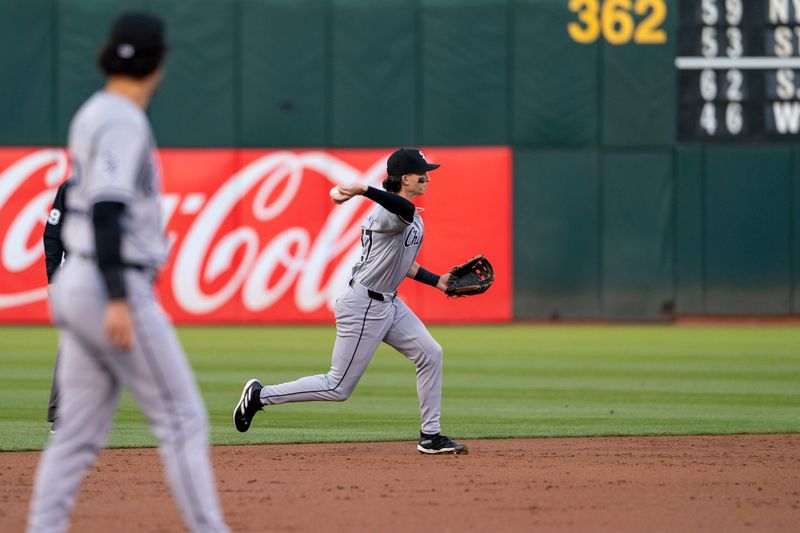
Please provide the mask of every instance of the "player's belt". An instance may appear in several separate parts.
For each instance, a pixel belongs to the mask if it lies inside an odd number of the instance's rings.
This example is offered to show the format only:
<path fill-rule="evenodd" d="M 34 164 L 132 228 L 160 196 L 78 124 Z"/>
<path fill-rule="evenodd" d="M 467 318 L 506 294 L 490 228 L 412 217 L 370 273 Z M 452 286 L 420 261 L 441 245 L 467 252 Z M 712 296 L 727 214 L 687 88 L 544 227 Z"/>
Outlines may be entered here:
<path fill-rule="evenodd" d="M 383 293 L 371 290 L 357 282 L 352 278 L 349 283 L 350 287 L 358 291 L 365 291 L 367 296 L 372 299 L 379 301 L 391 301 L 396 297 L 397 293 L 396 291 L 393 293 Z"/>
<path fill-rule="evenodd" d="M 123 268 L 128 268 L 132 269 L 137 270 L 144 273 L 152 273 L 158 270 L 156 267 L 144 265 L 142 264 L 125 262 L 122 265 Z M 96 262 L 97 260 L 95 255 L 83 253 L 76 254 L 83 259 Z"/>

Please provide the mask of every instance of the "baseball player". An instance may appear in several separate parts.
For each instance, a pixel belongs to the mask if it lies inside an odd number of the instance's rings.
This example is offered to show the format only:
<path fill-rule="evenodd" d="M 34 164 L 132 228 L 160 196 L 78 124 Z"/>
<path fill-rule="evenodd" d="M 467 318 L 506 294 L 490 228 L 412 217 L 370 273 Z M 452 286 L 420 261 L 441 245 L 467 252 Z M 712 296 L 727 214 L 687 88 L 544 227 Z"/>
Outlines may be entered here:
<path fill-rule="evenodd" d="M 54 201 L 46 223 L 43 235 L 43 243 L 45 255 L 45 264 L 48 282 L 48 294 L 52 293 L 52 285 L 55 273 L 61 265 L 64 258 L 65 252 L 61 236 L 61 231 L 66 213 L 65 200 L 68 187 L 72 184 L 72 179 L 67 179 L 58 187 Z M 56 374 L 60 357 L 60 348 L 56 355 L 47 415 L 47 421 L 51 423 L 50 433 L 56 432 L 57 427 L 57 409 L 59 397 Z"/>
<path fill-rule="evenodd" d="M 335 203 L 342 203 L 357 195 L 363 195 L 377 204 L 369 213 L 362 225 L 362 253 L 359 262 L 354 266 L 350 283 L 335 305 L 337 336 L 333 350 L 331 368 L 327 374 L 304 377 L 291 382 L 263 387 L 257 378 L 245 382 L 240 399 L 233 412 L 234 424 L 239 432 L 247 431 L 255 414 L 265 406 L 291 402 L 318 401 L 344 401 L 351 395 L 381 342 L 392 346 L 415 363 L 422 426 L 417 450 L 425 454 L 454 453 L 467 453 L 468 446 L 453 441 L 440 433 L 440 416 L 442 373 L 442 348 L 433 338 L 421 321 L 397 295 L 397 288 L 404 278 L 408 277 L 445 291 L 450 274 L 436 275 L 421 267 L 416 260 L 424 235 L 423 221 L 411 200 L 425 193 L 429 180 L 428 173 L 440 165 L 428 163 L 421 151 L 402 147 L 394 152 L 387 161 L 387 177 L 381 190 L 358 183 L 338 187 L 331 195 Z"/>
<path fill-rule="evenodd" d="M 114 22 L 109 39 L 97 61 L 107 80 L 105 88 L 91 96 L 77 112 L 70 125 L 68 142 L 73 166 L 73 181 L 67 197 L 68 216 L 64 228 L 64 243 L 69 254 L 53 286 L 52 303 L 53 317 L 60 330 L 62 351 L 57 380 L 60 393 L 59 428 L 50 439 L 38 468 L 29 515 L 28 532 L 65 531 L 80 480 L 105 444 L 123 385 L 130 389 L 160 442 L 160 451 L 171 490 L 189 530 L 207 532 L 227 531 L 221 512 L 209 458 L 207 414 L 191 370 L 170 322 L 156 301 L 152 285 L 156 270 L 165 259 L 167 244 L 161 220 L 160 175 L 151 128 L 144 112 L 162 77 L 165 49 L 162 21 L 148 13 L 125 13 Z"/>

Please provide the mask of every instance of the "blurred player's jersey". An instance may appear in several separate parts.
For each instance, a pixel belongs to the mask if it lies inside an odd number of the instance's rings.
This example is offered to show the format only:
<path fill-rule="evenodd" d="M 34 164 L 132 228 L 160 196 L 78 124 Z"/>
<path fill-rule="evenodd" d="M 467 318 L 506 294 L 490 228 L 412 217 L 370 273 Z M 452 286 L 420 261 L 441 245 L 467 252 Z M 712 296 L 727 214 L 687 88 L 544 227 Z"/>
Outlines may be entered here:
<path fill-rule="evenodd" d="M 384 293 L 394 293 L 405 277 L 418 254 L 423 240 L 424 225 L 419 213 L 415 212 L 413 220 L 410 224 L 397 215 L 390 212 L 380 205 L 376 205 L 367 216 L 362 226 L 362 254 L 360 260 L 353 268 L 353 279 L 369 289 Z"/>
<path fill-rule="evenodd" d="M 74 181 L 67 199 L 67 208 L 70 214 L 64 225 L 64 243 L 68 252 L 88 256 L 95 255 L 94 233 L 91 217 L 92 207 L 95 203 L 107 201 L 123 203 L 127 206 L 122 221 L 121 259 L 125 263 L 156 267 L 164 262 L 168 245 L 163 229 L 159 195 L 161 188 L 160 169 L 156 159 L 155 144 L 151 129 L 144 112 L 129 100 L 119 95 L 101 91 L 94 94 L 77 112 L 70 126 L 68 143 L 72 159 Z"/>

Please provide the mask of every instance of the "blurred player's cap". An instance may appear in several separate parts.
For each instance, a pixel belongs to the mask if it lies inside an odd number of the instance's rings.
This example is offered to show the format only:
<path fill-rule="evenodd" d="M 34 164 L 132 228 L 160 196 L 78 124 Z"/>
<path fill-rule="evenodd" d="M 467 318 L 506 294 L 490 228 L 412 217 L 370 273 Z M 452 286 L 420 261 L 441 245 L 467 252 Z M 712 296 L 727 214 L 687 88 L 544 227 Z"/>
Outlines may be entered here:
<path fill-rule="evenodd" d="M 429 163 L 420 149 L 412 148 L 400 148 L 391 154 L 387 162 L 387 174 L 391 176 L 401 176 L 405 174 L 424 174 L 429 171 L 437 169 L 441 165 Z"/>
<path fill-rule="evenodd" d="M 156 71 L 163 62 L 167 49 L 164 36 L 165 30 L 163 22 L 156 16 L 146 12 L 132 11 L 121 14 L 113 23 L 108 40 L 99 53 L 97 63 L 101 71 L 107 76 L 119 75 L 142 79 Z"/>
<path fill-rule="evenodd" d="M 167 48 L 164 38 L 164 23 L 158 18 L 148 12 L 125 12 L 117 18 L 112 27 L 107 47 L 121 59 L 130 59 L 134 57 L 149 56 L 160 56 Z"/>

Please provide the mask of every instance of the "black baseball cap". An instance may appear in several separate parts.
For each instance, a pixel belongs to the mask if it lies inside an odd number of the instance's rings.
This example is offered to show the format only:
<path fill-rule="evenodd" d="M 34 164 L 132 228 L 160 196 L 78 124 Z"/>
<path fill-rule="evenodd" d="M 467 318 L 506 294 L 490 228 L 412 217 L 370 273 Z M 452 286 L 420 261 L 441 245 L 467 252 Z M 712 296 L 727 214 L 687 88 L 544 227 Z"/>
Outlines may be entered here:
<path fill-rule="evenodd" d="M 140 79 L 146 77 L 157 69 L 163 61 L 167 48 L 164 37 L 165 32 L 163 22 L 153 14 L 141 11 L 124 12 L 114 21 L 107 41 L 101 50 L 97 60 L 99 68 L 106 76 L 125 75 Z"/>
<path fill-rule="evenodd" d="M 400 176 L 411 173 L 416 174 L 424 174 L 429 171 L 439 168 L 439 164 L 428 163 L 423 153 L 418 148 L 400 148 L 391 154 L 387 161 L 387 174 L 391 176 Z"/>
<path fill-rule="evenodd" d="M 141 55 L 159 55 L 167 49 L 164 37 L 164 24 L 159 18 L 152 14 L 141 11 L 124 12 L 115 20 L 110 33 L 108 44 L 117 56 L 123 59 L 129 59 Z"/>

